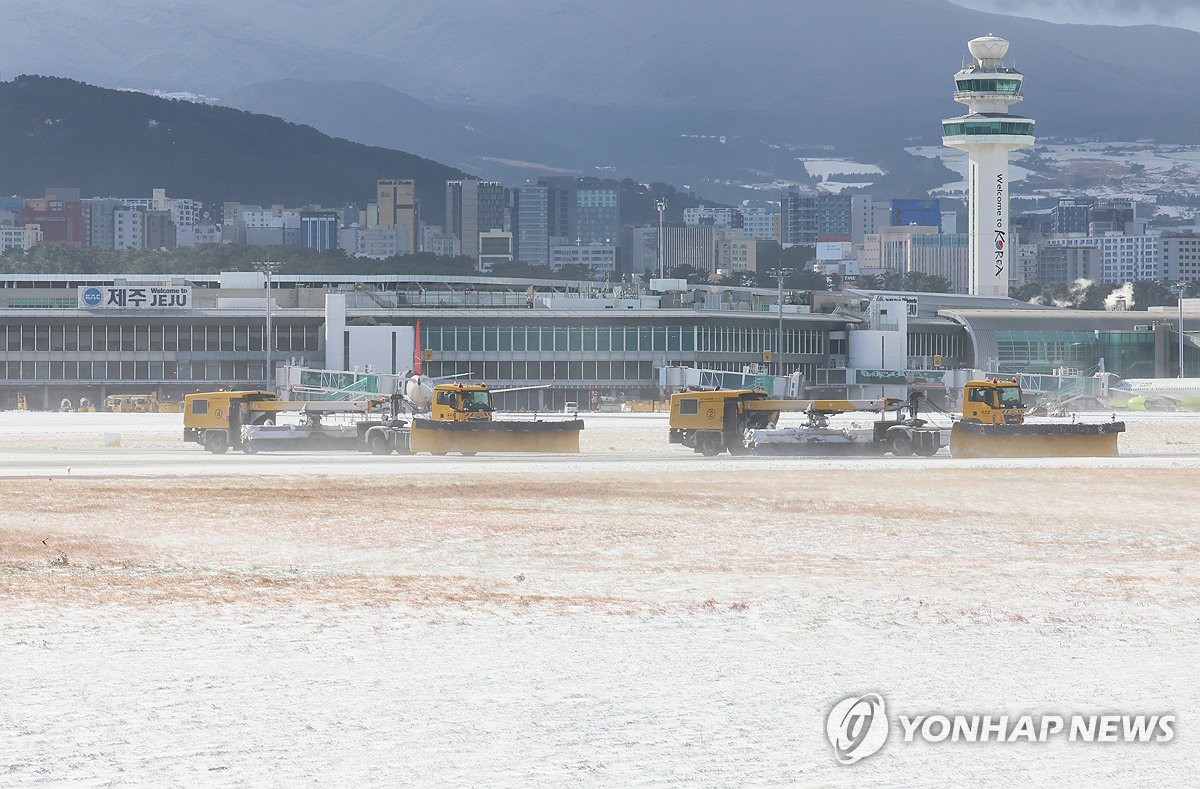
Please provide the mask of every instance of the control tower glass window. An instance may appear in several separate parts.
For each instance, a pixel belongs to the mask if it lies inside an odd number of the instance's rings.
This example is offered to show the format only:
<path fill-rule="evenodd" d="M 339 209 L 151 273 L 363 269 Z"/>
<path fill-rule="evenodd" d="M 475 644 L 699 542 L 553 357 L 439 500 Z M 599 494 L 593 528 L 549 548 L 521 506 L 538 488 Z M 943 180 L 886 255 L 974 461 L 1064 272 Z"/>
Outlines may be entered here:
<path fill-rule="evenodd" d="M 995 120 L 997 121 L 958 121 L 943 123 L 943 136 L 976 135 L 1032 135 L 1033 124 L 1029 122 Z"/>
<path fill-rule="evenodd" d="M 958 90 L 962 92 L 997 93 L 1016 94 L 1020 92 L 1022 81 L 1013 79 L 961 79 L 956 82 Z"/>

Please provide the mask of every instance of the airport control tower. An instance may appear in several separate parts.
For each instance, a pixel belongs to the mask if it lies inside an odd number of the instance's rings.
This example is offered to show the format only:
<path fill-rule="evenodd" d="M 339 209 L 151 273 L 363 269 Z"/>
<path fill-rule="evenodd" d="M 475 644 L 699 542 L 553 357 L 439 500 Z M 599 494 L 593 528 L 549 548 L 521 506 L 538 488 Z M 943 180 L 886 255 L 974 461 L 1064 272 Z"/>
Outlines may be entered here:
<path fill-rule="evenodd" d="M 967 45 L 975 63 L 956 73 L 954 99 L 970 108 L 967 114 L 943 121 L 943 145 L 968 152 L 969 157 L 968 188 L 969 232 L 970 236 L 969 293 L 973 295 L 1006 296 L 1016 241 L 1009 231 L 1009 152 L 1034 144 L 1033 120 L 1009 114 L 1010 106 L 1023 100 L 1022 86 L 1023 74 L 1002 64 L 1010 42 L 990 35 L 971 40 Z"/>

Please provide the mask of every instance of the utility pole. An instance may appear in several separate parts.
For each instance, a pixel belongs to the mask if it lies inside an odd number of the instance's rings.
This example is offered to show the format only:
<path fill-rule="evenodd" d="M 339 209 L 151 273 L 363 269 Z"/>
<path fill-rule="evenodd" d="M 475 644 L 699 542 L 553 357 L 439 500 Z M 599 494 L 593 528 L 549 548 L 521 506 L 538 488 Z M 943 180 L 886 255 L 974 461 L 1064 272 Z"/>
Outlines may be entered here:
<path fill-rule="evenodd" d="M 272 275 L 282 266 L 281 262 L 268 261 L 252 262 L 253 269 L 266 275 L 266 315 L 264 345 L 265 351 L 265 362 L 264 379 L 269 388 L 274 389 L 273 350 L 272 303 Z"/>
<path fill-rule="evenodd" d="M 658 238 L 660 269 L 660 279 L 665 277 L 664 233 L 664 213 L 666 205 L 666 200 L 662 196 L 654 200 L 659 217 L 659 223 Z"/>

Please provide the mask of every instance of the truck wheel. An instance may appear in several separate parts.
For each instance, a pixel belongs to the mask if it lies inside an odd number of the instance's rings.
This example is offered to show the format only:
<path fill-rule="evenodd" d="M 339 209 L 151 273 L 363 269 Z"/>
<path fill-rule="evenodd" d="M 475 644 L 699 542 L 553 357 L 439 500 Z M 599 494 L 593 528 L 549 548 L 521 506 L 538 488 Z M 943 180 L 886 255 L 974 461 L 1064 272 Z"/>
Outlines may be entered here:
<path fill-rule="evenodd" d="M 899 457 L 907 457 L 912 455 L 914 450 L 912 440 L 910 436 L 904 433 L 896 433 L 891 440 L 891 451 L 894 456 Z"/>
<path fill-rule="evenodd" d="M 439 451 L 437 452 L 431 452 L 430 454 L 434 456 L 443 456 L 447 455 L 447 451 Z"/>
<path fill-rule="evenodd" d="M 741 443 L 731 443 L 726 447 L 730 454 L 734 456 L 749 455 L 752 438 L 749 430 L 745 430 L 741 435 Z"/>
<path fill-rule="evenodd" d="M 253 455 L 258 451 L 251 441 L 247 441 L 243 443 L 242 450 L 244 454 L 249 455 Z"/>
<path fill-rule="evenodd" d="M 477 455 L 477 451 L 460 451 L 460 455 L 465 457 L 469 457 Z"/>
<path fill-rule="evenodd" d="M 937 442 L 931 441 L 917 449 L 917 454 L 923 457 L 932 457 L 938 453 L 939 447 Z"/>
<path fill-rule="evenodd" d="M 705 457 L 714 457 L 720 454 L 723 449 L 723 443 L 721 437 L 712 433 L 708 433 L 697 438 L 697 448 Z"/>
<path fill-rule="evenodd" d="M 229 446 L 228 440 L 226 434 L 219 432 L 214 432 L 206 435 L 205 440 L 205 447 L 210 453 L 217 454 L 223 454 L 228 450 Z"/>
<path fill-rule="evenodd" d="M 386 436 L 377 433 L 371 436 L 368 442 L 370 452 L 375 455 L 389 455 L 393 451 Z"/>

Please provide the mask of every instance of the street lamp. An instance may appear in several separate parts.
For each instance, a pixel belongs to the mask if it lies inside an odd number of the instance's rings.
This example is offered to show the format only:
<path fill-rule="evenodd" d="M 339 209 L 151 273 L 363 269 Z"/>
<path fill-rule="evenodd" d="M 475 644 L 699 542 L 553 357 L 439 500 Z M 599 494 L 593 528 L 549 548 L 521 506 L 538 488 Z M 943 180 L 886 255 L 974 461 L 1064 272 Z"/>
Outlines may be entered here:
<path fill-rule="evenodd" d="M 778 328 L 776 357 L 777 369 L 781 378 L 784 374 L 783 363 L 783 314 L 782 310 L 783 302 L 783 281 L 788 272 L 785 268 L 774 268 L 769 271 L 769 275 L 777 278 L 778 288 L 777 310 L 778 316 Z"/>
<path fill-rule="evenodd" d="M 282 266 L 282 262 L 260 261 L 251 264 L 256 271 L 265 274 L 266 280 L 266 322 L 264 344 L 266 355 L 266 364 L 264 372 L 265 382 L 274 389 L 273 351 L 272 306 L 272 293 L 271 289 L 272 275 Z"/>
<path fill-rule="evenodd" d="M 666 205 L 666 198 L 656 198 L 655 203 L 659 218 L 658 244 L 659 248 L 660 274 L 660 279 L 665 277 L 664 235 L 664 213 Z"/>
<path fill-rule="evenodd" d="M 1178 378 L 1185 378 L 1184 365 L 1184 319 L 1183 314 L 1184 298 L 1187 288 L 1187 284 L 1181 281 L 1176 283 L 1174 289 L 1177 293 L 1178 315 Z"/>

